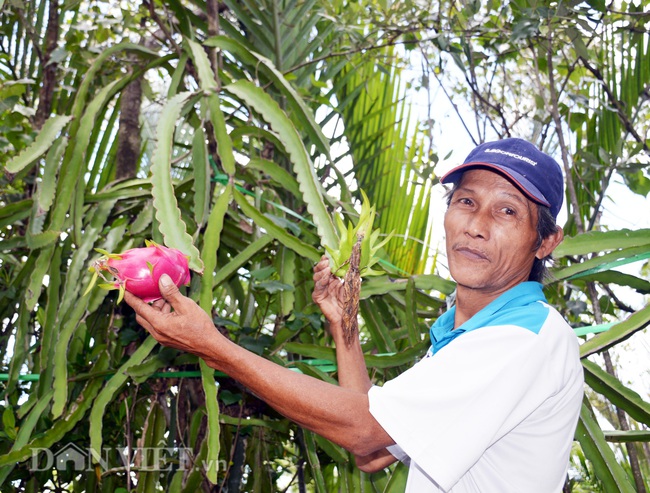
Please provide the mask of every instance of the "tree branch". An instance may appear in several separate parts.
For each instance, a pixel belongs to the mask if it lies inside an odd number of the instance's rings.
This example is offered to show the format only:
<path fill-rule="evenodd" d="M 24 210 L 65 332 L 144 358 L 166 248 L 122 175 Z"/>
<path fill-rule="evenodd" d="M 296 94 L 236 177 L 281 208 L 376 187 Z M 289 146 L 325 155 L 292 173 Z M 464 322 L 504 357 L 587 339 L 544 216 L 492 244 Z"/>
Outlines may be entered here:
<path fill-rule="evenodd" d="M 569 161 L 569 151 L 564 139 L 564 135 L 562 129 L 562 123 L 559 111 L 557 94 L 555 84 L 552 42 L 553 27 L 549 18 L 547 45 L 547 55 L 548 71 L 551 106 L 550 111 L 555 124 L 562 157 L 562 161 L 566 177 L 568 191 L 573 211 L 573 215 L 578 232 L 582 233 L 585 231 L 583 222 L 580 213 L 580 209 L 573 180 L 572 172 Z"/>
<path fill-rule="evenodd" d="M 626 114 L 621 103 L 615 96 L 604 79 L 604 77 L 598 68 L 593 66 L 584 58 L 580 55 L 579 59 L 588 71 L 589 70 L 601 84 L 607 96 L 610 103 L 616 110 L 618 116 L 625 129 L 634 137 L 637 142 L 643 145 L 643 149 L 647 152 L 650 152 L 647 142 L 639 135 Z"/>

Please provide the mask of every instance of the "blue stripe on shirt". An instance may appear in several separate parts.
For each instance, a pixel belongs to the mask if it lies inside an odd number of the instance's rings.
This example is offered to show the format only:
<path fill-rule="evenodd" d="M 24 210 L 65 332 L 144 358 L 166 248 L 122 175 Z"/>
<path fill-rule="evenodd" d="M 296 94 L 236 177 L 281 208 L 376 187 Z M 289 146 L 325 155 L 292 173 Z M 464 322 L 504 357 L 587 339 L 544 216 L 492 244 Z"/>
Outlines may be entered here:
<path fill-rule="evenodd" d="M 540 331 L 549 313 L 549 308 L 540 302 L 547 302 L 540 283 L 530 281 L 519 284 L 502 294 L 464 323 L 459 327 L 454 329 L 454 322 L 456 310 L 455 306 L 439 317 L 430 329 L 430 334 L 432 345 L 429 351 L 429 356 L 440 350 L 461 334 L 480 328 L 501 325 L 515 325 L 527 329 L 536 334 Z"/>

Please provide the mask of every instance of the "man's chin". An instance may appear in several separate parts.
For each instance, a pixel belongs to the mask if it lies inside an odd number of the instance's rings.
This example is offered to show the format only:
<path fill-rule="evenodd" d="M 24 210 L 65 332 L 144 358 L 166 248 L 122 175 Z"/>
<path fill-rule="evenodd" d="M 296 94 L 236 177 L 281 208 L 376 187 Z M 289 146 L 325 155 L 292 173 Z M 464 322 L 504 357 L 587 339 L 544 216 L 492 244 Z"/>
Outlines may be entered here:
<path fill-rule="evenodd" d="M 450 270 L 450 274 L 452 278 L 456 283 L 458 287 L 463 287 L 469 289 L 481 289 L 486 287 L 490 282 L 490 276 L 477 272 L 477 269 L 472 269 L 465 268 L 459 269 Z"/>

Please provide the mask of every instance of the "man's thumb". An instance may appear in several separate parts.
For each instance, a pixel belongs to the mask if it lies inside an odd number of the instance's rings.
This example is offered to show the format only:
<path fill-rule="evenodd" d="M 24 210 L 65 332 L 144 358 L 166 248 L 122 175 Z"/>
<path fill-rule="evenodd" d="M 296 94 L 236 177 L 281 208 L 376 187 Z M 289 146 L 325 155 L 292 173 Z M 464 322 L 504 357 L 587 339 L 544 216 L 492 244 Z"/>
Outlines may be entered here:
<path fill-rule="evenodd" d="M 159 287 L 161 294 L 164 299 L 173 304 L 173 302 L 177 299 L 179 292 L 178 288 L 167 274 L 162 274 L 159 279 Z"/>

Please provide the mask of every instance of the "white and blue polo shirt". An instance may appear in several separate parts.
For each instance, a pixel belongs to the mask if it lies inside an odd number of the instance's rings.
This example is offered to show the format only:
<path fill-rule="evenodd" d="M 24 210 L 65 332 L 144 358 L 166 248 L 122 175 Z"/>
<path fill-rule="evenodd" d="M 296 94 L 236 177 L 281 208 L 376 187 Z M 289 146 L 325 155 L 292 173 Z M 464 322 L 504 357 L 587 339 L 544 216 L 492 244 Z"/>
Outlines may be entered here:
<path fill-rule="evenodd" d="M 583 396 L 583 375 L 578 342 L 573 331 L 559 313 L 547 304 L 540 283 L 525 282 L 504 293 L 459 327 L 454 330 L 455 307 L 442 315 L 431 328 L 432 347 L 426 357 L 401 375 L 379 387 L 374 385 L 369 392 L 370 411 L 397 445 L 388 448 L 397 458 L 410 464 L 406 491 L 410 493 L 444 492 L 451 493 L 543 493 L 560 492 L 565 481 L 571 447 Z"/>

